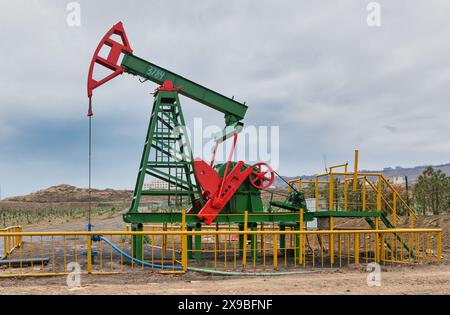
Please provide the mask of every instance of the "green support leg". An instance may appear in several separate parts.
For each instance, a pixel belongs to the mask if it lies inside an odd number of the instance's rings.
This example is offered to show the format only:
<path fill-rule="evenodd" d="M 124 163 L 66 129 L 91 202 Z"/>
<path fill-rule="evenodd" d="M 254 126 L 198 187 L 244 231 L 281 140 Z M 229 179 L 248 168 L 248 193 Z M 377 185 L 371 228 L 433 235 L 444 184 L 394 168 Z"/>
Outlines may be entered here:
<path fill-rule="evenodd" d="M 192 235 L 188 235 L 187 238 L 187 250 L 188 258 L 191 259 L 193 258 L 192 245 L 192 240 L 193 242 Z M 192 231 L 192 227 L 188 227 L 187 230 L 188 231 Z"/>
<path fill-rule="evenodd" d="M 285 234 L 280 234 L 279 241 L 279 248 L 282 253 L 284 253 L 285 252 L 286 240 Z M 281 225 L 280 223 L 280 231 L 285 231 L 285 225 Z"/>
<path fill-rule="evenodd" d="M 200 261 L 201 259 L 201 235 L 196 235 L 194 236 L 195 240 L 195 257 L 196 261 Z M 195 229 L 197 231 L 201 231 L 201 226 L 196 226 Z"/>
<path fill-rule="evenodd" d="M 295 236 L 295 259 L 297 259 L 298 260 L 300 256 L 300 236 L 301 235 L 297 234 Z M 296 231 L 298 231 L 300 230 L 299 225 L 297 225 L 294 227 Z"/>
<path fill-rule="evenodd" d="M 134 235 L 132 237 L 132 241 L 133 247 L 132 249 L 133 257 L 139 260 L 142 260 L 143 256 L 143 248 L 142 243 L 143 245 L 143 240 L 142 235 Z M 131 230 L 134 231 L 143 231 L 143 225 L 139 223 L 140 224 L 132 224 L 131 226 Z"/>
<path fill-rule="evenodd" d="M 256 259 L 257 257 L 257 235 L 253 234 L 251 236 L 251 257 L 252 261 Z M 257 224 L 256 223 L 251 225 L 251 231 L 257 231 Z"/>
<path fill-rule="evenodd" d="M 244 238 L 243 234 L 240 234 L 239 237 L 239 253 L 238 251 L 239 256 L 242 256 L 243 254 L 244 242 Z M 244 228 L 243 224 L 239 224 L 239 231 L 243 231 L 244 229 Z"/>

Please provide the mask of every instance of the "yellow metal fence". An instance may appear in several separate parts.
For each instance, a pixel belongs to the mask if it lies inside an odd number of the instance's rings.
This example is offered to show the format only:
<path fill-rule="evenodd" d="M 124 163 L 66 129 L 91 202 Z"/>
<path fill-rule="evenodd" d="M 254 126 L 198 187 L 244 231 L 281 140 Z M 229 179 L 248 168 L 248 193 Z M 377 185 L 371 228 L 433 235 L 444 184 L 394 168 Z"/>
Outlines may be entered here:
<path fill-rule="evenodd" d="M 376 211 L 381 212 L 388 217 L 393 227 L 398 227 L 399 219 L 401 216 L 407 217 L 408 222 L 407 226 L 413 228 L 415 219 L 418 218 L 408 201 L 408 192 L 390 182 L 382 173 L 362 172 L 358 171 L 358 150 L 355 150 L 355 155 L 353 171 L 350 171 L 348 163 L 339 164 L 331 166 L 327 169 L 327 173 L 319 174 L 313 179 L 306 180 L 300 178 L 289 180 L 288 193 L 291 189 L 291 186 L 300 191 L 304 192 L 306 198 L 315 200 L 315 211 L 355 211 L 359 212 L 370 211 Z M 341 168 L 341 172 L 336 170 Z"/>
<path fill-rule="evenodd" d="M 10 246 L 4 259 L 0 260 L 0 277 L 61 275 L 73 272 L 70 262 L 78 265 L 82 273 L 102 274 L 128 272 L 145 270 L 169 273 L 184 272 L 194 267 L 215 271 L 259 272 L 264 271 L 294 271 L 300 268 L 316 268 L 343 267 L 353 264 L 376 262 L 383 264 L 420 264 L 441 262 L 442 229 L 400 229 L 378 230 L 330 230 L 312 231 L 287 229 L 283 231 L 273 229 L 252 231 L 222 230 L 189 231 L 185 230 L 171 231 L 146 231 L 140 232 L 122 231 L 74 232 L 46 232 L 0 231 L 0 238 L 18 246 Z M 135 236 L 141 236 L 142 253 L 133 253 Z M 128 256 L 138 255 L 142 256 L 141 260 L 130 260 Z M 108 241 L 99 240 L 99 234 Z"/>
<path fill-rule="evenodd" d="M 22 240 L 21 236 L 19 235 L 6 235 L 7 232 L 8 233 L 14 233 L 21 232 L 23 231 L 21 226 L 11 226 L 13 227 L 9 227 L 2 229 L 0 229 L 0 233 L 5 233 L 5 235 L 2 237 L 3 241 L 3 251 L 1 256 L 0 254 L 0 258 L 2 259 L 6 258 L 12 253 L 14 249 L 21 246 Z"/>

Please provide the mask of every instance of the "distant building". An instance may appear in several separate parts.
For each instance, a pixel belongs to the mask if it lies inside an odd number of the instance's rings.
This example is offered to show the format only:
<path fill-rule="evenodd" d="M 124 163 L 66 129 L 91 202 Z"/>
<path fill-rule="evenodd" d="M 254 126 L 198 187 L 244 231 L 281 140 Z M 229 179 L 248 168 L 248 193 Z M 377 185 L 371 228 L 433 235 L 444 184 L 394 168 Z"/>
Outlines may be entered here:
<path fill-rule="evenodd" d="M 155 180 L 153 181 L 148 183 L 144 183 L 143 186 L 143 190 L 167 190 L 169 189 L 169 185 L 167 182 L 160 180 Z"/>
<path fill-rule="evenodd" d="M 318 211 L 316 206 L 316 202 L 315 198 L 306 198 L 307 209 L 312 212 Z M 317 218 L 313 218 L 315 219 L 312 221 L 307 221 L 307 228 L 310 229 L 317 230 L 318 226 Z"/>
<path fill-rule="evenodd" d="M 400 185 L 404 185 L 405 183 L 405 177 L 403 176 L 394 176 L 390 178 L 390 182 L 393 184 Z"/>

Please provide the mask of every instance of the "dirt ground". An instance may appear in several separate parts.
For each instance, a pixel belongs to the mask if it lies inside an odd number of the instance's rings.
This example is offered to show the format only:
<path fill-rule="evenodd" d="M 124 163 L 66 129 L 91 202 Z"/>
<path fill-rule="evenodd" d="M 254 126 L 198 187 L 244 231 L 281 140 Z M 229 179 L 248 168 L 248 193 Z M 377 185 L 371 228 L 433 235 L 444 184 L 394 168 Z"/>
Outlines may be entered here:
<path fill-rule="evenodd" d="M 363 269 L 321 271 L 295 275 L 264 277 L 235 277 L 207 276 L 192 272 L 182 275 L 163 275 L 155 273 L 137 273 L 114 275 L 81 275 L 81 287 L 71 289 L 67 286 L 65 277 L 27 278 L 0 279 L 0 294 L 128 294 L 176 294 L 197 295 L 208 294 L 231 295 L 245 295 L 260 294 L 264 295 L 279 294 L 399 294 L 450 294 L 450 265 L 434 266 L 398 267 L 382 268 L 380 286 L 368 286 L 367 281 L 368 272 Z"/>

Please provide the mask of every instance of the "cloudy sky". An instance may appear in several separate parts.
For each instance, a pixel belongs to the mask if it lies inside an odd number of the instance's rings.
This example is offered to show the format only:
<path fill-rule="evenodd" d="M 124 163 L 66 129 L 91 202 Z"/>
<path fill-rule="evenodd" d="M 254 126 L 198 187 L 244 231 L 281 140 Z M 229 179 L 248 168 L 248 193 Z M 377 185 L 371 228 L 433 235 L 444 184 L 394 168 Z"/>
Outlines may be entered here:
<path fill-rule="evenodd" d="M 0 75 L 0 181 L 3 197 L 26 193 L 52 185 L 64 183 L 87 187 L 87 117 L 86 78 L 90 59 L 101 37 L 117 21 L 122 20 L 135 54 L 227 95 L 246 102 L 249 107 L 245 121 L 246 126 L 279 126 L 280 144 L 279 172 L 286 175 L 313 174 L 322 170 L 324 152 L 329 164 L 351 161 L 355 147 L 360 150 L 362 169 L 450 163 L 450 26 L 448 1 L 378 1 L 381 7 L 381 27 L 368 27 L 366 1 L 206 1 L 78 1 L 81 9 L 81 26 L 71 28 L 67 23 L 67 1 L 0 1 L 0 58 L 2 65 Z M 94 187 L 131 188 L 134 183 L 152 103 L 152 91 L 156 86 L 151 83 L 140 84 L 136 77 L 122 75 L 94 92 L 94 121 L 93 182 Z M 188 126 L 197 116 L 212 124 L 223 125 L 223 115 L 185 98 L 181 98 Z"/>

